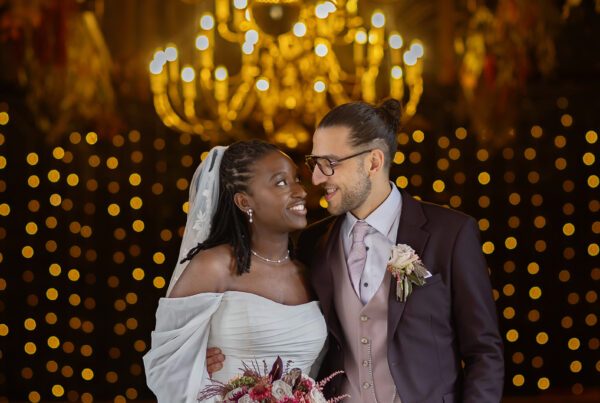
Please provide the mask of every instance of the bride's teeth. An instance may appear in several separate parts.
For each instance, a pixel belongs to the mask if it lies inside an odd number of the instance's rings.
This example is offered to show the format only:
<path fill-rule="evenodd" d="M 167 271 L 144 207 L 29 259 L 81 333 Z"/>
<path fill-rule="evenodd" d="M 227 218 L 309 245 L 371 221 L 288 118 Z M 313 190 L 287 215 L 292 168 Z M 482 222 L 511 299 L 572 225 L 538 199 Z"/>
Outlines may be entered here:
<path fill-rule="evenodd" d="M 305 206 L 303 205 L 297 205 L 290 208 L 292 210 L 299 211 L 303 211 L 305 210 Z"/>

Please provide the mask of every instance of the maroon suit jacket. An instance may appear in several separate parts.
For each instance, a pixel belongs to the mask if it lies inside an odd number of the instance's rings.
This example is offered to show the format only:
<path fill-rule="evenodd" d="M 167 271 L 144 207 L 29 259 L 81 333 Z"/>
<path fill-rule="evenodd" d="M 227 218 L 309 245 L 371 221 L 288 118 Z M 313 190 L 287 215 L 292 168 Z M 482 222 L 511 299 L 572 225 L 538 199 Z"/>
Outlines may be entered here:
<path fill-rule="evenodd" d="M 402 189 L 402 208 L 396 243 L 408 244 L 414 249 L 432 275 L 424 286 L 416 286 L 405 303 L 396 300 L 394 279 L 389 291 L 387 353 L 390 370 L 402 403 L 449 402 L 471 402 L 475 403 L 500 402 L 502 394 L 504 371 L 502 338 L 499 333 L 495 306 L 486 263 L 482 253 L 477 222 L 471 217 L 446 208 L 414 199 Z M 310 268 L 310 281 L 319 300 L 330 332 L 329 349 L 320 372 L 321 378 L 343 368 L 344 336 L 333 304 L 333 294 L 337 281 L 333 278 L 330 259 L 339 239 L 343 216 L 329 217 L 308 227 L 300 235 L 296 256 Z M 325 391 L 331 395 L 339 393 L 340 377 L 336 377 Z"/>

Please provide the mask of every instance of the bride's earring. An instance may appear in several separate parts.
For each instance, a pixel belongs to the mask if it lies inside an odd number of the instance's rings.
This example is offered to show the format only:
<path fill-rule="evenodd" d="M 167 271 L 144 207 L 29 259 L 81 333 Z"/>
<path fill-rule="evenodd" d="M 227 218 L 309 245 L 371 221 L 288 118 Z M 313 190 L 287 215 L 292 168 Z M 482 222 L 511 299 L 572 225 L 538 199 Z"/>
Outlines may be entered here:
<path fill-rule="evenodd" d="M 253 223 L 253 211 L 252 209 L 248 209 L 247 212 L 247 214 L 249 218 L 249 223 Z"/>

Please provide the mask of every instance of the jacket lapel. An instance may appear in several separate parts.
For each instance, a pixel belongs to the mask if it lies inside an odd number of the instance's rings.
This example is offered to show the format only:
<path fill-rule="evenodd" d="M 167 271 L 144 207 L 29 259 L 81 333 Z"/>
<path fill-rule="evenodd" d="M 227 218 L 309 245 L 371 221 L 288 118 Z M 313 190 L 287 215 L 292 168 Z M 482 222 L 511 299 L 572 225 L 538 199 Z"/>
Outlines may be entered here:
<path fill-rule="evenodd" d="M 325 234 L 317 244 L 314 254 L 313 265 L 315 272 L 312 285 L 320 302 L 326 322 L 332 334 L 339 340 L 341 340 L 341 330 L 339 325 L 339 321 L 335 312 L 333 301 L 333 292 L 335 284 L 332 271 L 333 265 L 338 263 L 336 260 L 338 243 L 340 239 L 339 235 L 342 223 L 345 215 L 336 218 L 330 226 Z"/>
<path fill-rule="evenodd" d="M 413 248 L 419 256 L 423 256 L 423 252 L 426 244 L 429 237 L 429 233 L 421 228 L 427 221 L 421 206 L 412 196 L 400 188 L 402 199 L 402 207 L 396 242 L 396 244 L 406 244 Z M 389 294 L 388 303 L 388 342 L 392 340 L 405 308 L 405 302 L 398 301 L 396 297 L 396 280 L 392 278 Z"/>

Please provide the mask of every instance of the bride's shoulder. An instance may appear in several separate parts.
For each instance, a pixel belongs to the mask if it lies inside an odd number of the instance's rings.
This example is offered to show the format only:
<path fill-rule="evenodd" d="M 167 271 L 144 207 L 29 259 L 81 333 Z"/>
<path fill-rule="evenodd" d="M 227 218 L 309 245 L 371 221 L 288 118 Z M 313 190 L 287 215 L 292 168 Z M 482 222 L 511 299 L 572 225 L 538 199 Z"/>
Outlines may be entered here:
<path fill-rule="evenodd" d="M 220 245 L 215 247 L 198 252 L 191 260 L 174 287 L 170 295 L 173 297 L 180 297 L 193 295 L 204 292 L 222 292 L 228 288 L 231 275 L 231 271 L 233 260 L 230 245 Z"/>

